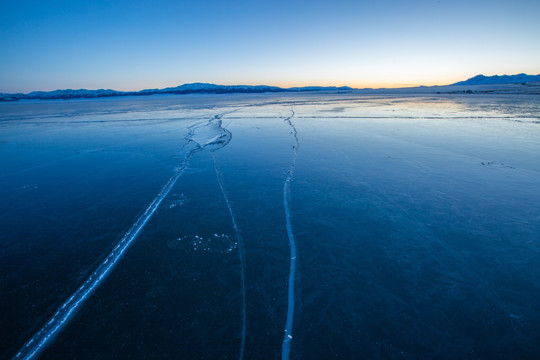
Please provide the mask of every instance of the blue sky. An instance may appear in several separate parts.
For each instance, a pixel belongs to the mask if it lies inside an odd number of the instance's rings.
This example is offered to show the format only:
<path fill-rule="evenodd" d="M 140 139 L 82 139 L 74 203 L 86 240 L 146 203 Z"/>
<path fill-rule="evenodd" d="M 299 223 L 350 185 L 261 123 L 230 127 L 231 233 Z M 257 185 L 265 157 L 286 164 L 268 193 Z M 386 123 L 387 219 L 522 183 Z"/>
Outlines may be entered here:
<path fill-rule="evenodd" d="M 64 88 L 111 88 L 119 90 L 139 90 L 145 88 L 159 88 L 193 82 L 209 82 L 223 84 L 263 84 L 281 86 L 327 85 L 366 87 L 447 84 L 479 74 L 540 73 L 540 0 L 490 1 L 479 0 L 357 1 L 196 1 L 51 1 L 3 1 L 0 6 L 0 92 L 23 92 Z"/>

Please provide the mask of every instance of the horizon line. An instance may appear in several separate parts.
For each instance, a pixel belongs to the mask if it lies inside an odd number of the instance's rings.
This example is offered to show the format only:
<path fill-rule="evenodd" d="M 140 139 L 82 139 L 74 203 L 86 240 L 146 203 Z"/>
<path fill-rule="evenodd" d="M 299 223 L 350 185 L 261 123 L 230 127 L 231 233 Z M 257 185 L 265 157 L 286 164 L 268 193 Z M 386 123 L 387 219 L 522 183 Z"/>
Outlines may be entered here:
<path fill-rule="evenodd" d="M 84 87 L 67 87 L 55 88 L 51 90 L 33 90 L 25 92 L 8 92 L 0 91 L 0 94 L 11 95 L 22 94 L 26 95 L 31 93 L 40 92 L 49 93 L 47 92 L 74 90 L 75 91 L 81 90 L 94 91 L 103 90 L 121 92 L 140 92 L 148 90 L 158 90 L 171 89 L 186 85 L 200 84 L 216 86 L 244 87 L 262 87 L 279 88 L 285 90 L 300 88 L 310 88 L 314 87 L 327 88 L 349 88 L 354 90 L 371 89 L 395 89 L 415 87 L 447 86 L 452 84 L 433 83 L 429 84 L 377 84 L 361 86 L 345 85 L 321 85 L 317 84 L 305 85 L 274 85 L 266 83 L 226 83 L 204 82 L 194 81 L 171 86 L 137 88 L 130 90 L 121 90 L 114 88 L 110 88 L 102 87 L 98 88 Z"/>
<path fill-rule="evenodd" d="M 467 81 L 480 76 L 491 77 L 508 77 L 524 75 L 527 76 L 540 76 L 540 74 L 535 74 L 518 73 L 510 75 L 505 74 L 501 75 L 498 74 L 492 75 L 477 74 L 464 80 L 459 80 L 452 83 L 420 83 L 414 84 L 408 83 L 379 83 L 371 85 L 358 86 L 346 85 L 296 85 L 292 86 L 286 85 L 275 85 L 263 84 L 235 83 L 231 84 L 223 83 L 220 84 L 212 82 L 189 82 L 177 85 L 160 87 L 148 87 L 131 90 L 120 90 L 102 87 L 98 88 L 88 88 L 82 87 L 78 88 L 74 87 L 58 88 L 51 90 L 33 90 L 26 92 L 0 92 L 0 94 L 7 95 L 26 95 L 34 93 L 47 93 L 59 91 L 112 91 L 120 93 L 139 93 L 145 91 L 162 91 L 168 89 L 173 89 L 188 85 L 205 85 L 225 87 L 262 87 L 277 88 L 282 90 L 286 90 L 308 88 L 348 88 L 352 90 L 371 90 L 400 89 L 426 87 L 451 86 L 460 82 Z"/>

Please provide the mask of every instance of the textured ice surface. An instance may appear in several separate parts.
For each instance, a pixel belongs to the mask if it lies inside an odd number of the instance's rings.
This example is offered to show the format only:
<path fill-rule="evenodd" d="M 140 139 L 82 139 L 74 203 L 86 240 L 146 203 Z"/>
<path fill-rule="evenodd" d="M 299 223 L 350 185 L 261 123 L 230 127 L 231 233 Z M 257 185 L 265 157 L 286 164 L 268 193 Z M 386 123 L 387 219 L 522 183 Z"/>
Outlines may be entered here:
<path fill-rule="evenodd" d="M 199 124 L 194 125 L 189 128 L 190 132 L 186 139 L 195 143 L 201 149 L 206 149 L 212 151 L 217 150 L 227 145 L 231 139 L 231 134 L 229 131 L 222 127 L 222 122 L 217 115 L 216 118 Z"/>
<path fill-rule="evenodd" d="M 347 94 L 300 94 L 296 95 L 196 96 L 0 104 L 0 224 L 2 228 L 0 272 L 0 358 L 13 357 L 97 269 L 116 260 L 116 266 L 41 354 L 43 359 L 121 357 L 237 359 L 242 348 L 246 359 L 280 358 L 284 344 L 290 344 L 290 358 L 398 358 L 534 358 L 540 350 L 540 311 L 533 300 L 540 297 L 539 247 L 540 219 L 540 100 L 532 96 L 358 96 Z M 190 164 L 120 259 L 108 257 L 191 152 Z M 290 307 L 291 241 L 287 217 L 295 244 L 294 306 Z M 287 181 L 295 151 L 294 181 Z M 294 310 L 294 321 L 286 334 L 289 310 Z M 294 108 L 294 131 L 286 121 Z M 240 257 L 239 237 L 243 242 L 244 258 Z M 301 149 L 292 135 L 296 131 Z"/>
<path fill-rule="evenodd" d="M 174 249 L 185 247 L 189 247 L 193 248 L 193 251 L 198 251 L 222 254 L 226 254 L 232 252 L 237 247 L 237 243 L 227 234 L 216 234 L 209 235 L 185 235 L 175 240 L 169 242 L 168 246 Z"/>

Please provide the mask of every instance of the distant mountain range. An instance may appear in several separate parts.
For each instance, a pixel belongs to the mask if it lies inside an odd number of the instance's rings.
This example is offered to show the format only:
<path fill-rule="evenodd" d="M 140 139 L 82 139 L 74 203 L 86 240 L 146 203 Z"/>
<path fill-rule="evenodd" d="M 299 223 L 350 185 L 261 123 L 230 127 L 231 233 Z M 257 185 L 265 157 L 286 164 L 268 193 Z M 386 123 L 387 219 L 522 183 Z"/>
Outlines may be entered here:
<path fill-rule="evenodd" d="M 515 75 L 500 75 L 490 76 L 478 75 L 469 79 L 464 81 L 458 82 L 451 85 L 456 85 L 460 86 L 465 85 L 489 85 L 512 84 L 519 84 L 533 82 L 540 82 L 540 75 L 527 75 L 522 73 Z"/>
<path fill-rule="evenodd" d="M 455 90 L 456 87 L 471 86 L 503 85 L 508 84 L 524 84 L 540 82 L 540 75 L 517 74 L 517 75 L 488 76 L 478 75 L 467 80 L 444 86 L 403 88 L 399 89 L 356 89 L 348 87 L 326 87 L 316 86 L 284 88 L 262 85 L 255 86 L 247 85 L 220 85 L 205 83 L 193 83 L 161 89 L 147 89 L 139 91 L 120 91 L 108 89 L 90 90 L 83 89 L 75 90 L 70 89 L 45 92 L 37 91 L 26 94 L 19 93 L 15 94 L 0 94 L 0 101 L 37 100 L 96 98 L 127 96 L 140 96 L 160 94 L 220 94 L 243 93 L 266 93 L 289 92 L 316 92 L 320 91 L 343 92 L 395 92 L 399 93 L 418 90 L 423 93 L 430 89 L 437 90 L 444 89 L 447 93 L 466 92 L 462 90 Z"/>
<path fill-rule="evenodd" d="M 30 100 L 36 99 L 41 100 L 64 99 L 93 98 L 128 96 L 140 96 L 160 94 L 219 94 L 242 93 L 302 92 L 305 91 L 320 91 L 324 90 L 331 91 L 352 91 L 353 89 L 349 87 L 319 87 L 315 86 L 307 87 L 282 88 L 278 87 L 262 85 L 255 86 L 247 85 L 220 85 L 205 83 L 191 83 L 178 86 L 161 89 L 147 89 L 139 91 L 119 91 L 110 89 L 88 90 L 84 89 L 74 90 L 70 89 L 62 90 L 56 90 L 48 92 L 37 91 L 26 94 L 19 93 L 15 94 L 4 94 L 0 93 L 0 101 L 7 101 Z"/>

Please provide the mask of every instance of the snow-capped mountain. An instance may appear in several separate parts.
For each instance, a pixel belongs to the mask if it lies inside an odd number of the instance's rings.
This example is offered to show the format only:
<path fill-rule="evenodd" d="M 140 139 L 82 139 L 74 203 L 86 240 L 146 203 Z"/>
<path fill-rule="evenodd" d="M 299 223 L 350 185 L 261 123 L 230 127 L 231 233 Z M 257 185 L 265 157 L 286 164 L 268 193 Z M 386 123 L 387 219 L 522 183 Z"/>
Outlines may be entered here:
<path fill-rule="evenodd" d="M 122 94 L 122 92 L 110 89 L 89 90 L 85 89 L 71 90 L 73 89 L 67 89 L 63 90 L 58 90 L 47 92 L 40 91 L 36 91 L 26 94 L 24 98 L 33 99 L 57 99 L 80 98 L 86 98 L 103 97 L 118 96 Z"/>
<path fill-rule="evenodd" d="M 191 83 L 174 87 L 170 87 L 162 89 L 148 89 L 132 92 L 119 91 L 110 89 L 90 90 L 83 89 L 75 90 L 70 89 L 50 91 L 50 92 L 37 91 L 26 94 L 0 94 L 0 101 L 10 101 L 34 99 L 42 100 L 59 99 L 94 98 L 120 96 L 135 96 L 161 94 L 215 94 L 238 93 L 258 93 L 281 92 L 320 91 L 326 90 L 330 91 L 339 90 L 351 90 L 351 88 L 345 87 L 338 88 L 334 87 L 297 87 L 287 89 L 273 86 L 259 85 L 220 85 L 205 83 Z"/>
<path fill-rule="evenodd" d="M 157 91 L 157 93 L 180 93 L 178 94 L 187 93 L 252 93 L 275 92 L 282 92 L 287 90 L 282 88 L 270 86 L 262 85 L 253 86 L 249 85 L 220 85 L 205 83 L 191 83 L 173 87 L 165 88 Z"/>
<path fill-rule="evenodd" d="M 521 74 L 511 75 L 498 75 L 490 76 L 478 75 L 464 81 L 458 82 L 451 85 L 487 85 L 510 84 L 519 84 L 531 82 L 540 82 L 540 75 L 529 75 L 522 73 Z"/>

